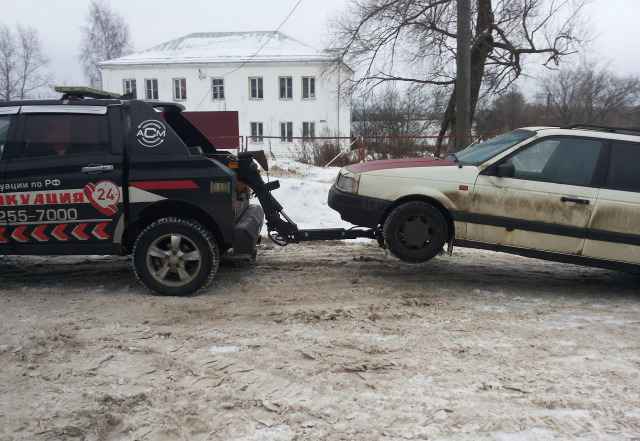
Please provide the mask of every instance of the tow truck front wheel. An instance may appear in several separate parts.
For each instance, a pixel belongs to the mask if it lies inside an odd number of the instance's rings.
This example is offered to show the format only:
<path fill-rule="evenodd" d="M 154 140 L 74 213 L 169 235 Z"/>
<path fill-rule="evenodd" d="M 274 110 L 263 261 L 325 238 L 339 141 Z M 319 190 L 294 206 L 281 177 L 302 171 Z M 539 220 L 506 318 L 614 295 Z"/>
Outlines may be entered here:
<path fill-rule="evenodd" d="M 193 294 L 211 283 L 218 269 L 219 263 L 219 247 L 210 232 L 200 224 L 191 220 L 176 218 L 163 218 L 152 223 L 141 232 L 135 243 L 133 251 L 133 263 L 135 274 L 142 283 L 154 292 L 161 295 L 176 296 L 184 296 Z"/>
<path fill-rule="evenodd" d="M 417 263 L 428 261 L 440 252 L 448 237 L 448 224 L 443 214 L 439 209 L 428 203 L 419 201 L 410 201 L 397 206 L 389 215 L 384 223 L 383 232 L 385 242 L 393 255 L 406 262 Z"/>

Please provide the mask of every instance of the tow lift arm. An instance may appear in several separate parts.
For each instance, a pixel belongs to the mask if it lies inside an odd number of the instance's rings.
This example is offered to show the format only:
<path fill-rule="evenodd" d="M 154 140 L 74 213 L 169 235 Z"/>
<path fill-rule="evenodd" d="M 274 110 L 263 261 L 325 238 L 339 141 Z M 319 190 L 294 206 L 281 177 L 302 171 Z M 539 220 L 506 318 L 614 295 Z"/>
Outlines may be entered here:
<path fill-rule="evenodd" d="M 238 177 L 248 186 L 252 189 L 259 201 L 264 211 L 270 238 L 278 245 L 284 246 L 290 243 L 297 243 L 307 241 L 335 240 L 365 238 L 377 239 L 380 235 L 376 229 L 348 229 L 338 228 L 316 229 L 299 229 L 293 220 L 287 216 L 282 206 L 270 192 L 280 187 L 279 181 L 265 182 L 259 172 L 256 162 L 266 169 L 268 166 L 263 152 L 243 152 L 238 155 L 239 162 Z"/>

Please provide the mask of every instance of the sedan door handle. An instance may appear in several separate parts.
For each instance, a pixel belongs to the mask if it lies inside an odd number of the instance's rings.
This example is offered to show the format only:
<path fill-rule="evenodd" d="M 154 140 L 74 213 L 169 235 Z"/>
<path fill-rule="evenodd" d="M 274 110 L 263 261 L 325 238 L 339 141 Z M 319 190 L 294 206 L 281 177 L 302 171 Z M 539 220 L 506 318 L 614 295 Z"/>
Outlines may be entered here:
<path fill-rule="evenodd" d="M 584 205 L 589 205 L 590 201 L 587 199 L 569 197 L 563 196 L 562 198 L 561 196 L 561 201 L 565 203 L 574 203 Z"/>
<path fill-rule="evenodd" d="M 108 172 L 114 170 L 114 166 L 112 165 L 90 165 L 81 168 L 82 173 L 89 174 L 95 174 Z"/>

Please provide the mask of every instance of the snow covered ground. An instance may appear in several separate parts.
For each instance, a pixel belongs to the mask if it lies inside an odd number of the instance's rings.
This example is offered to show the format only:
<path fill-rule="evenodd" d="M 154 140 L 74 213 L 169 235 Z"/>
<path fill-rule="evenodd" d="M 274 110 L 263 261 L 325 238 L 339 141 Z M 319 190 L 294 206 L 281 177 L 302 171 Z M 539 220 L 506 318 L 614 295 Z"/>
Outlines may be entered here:
<path fill-rule="evenodd" d="M 224 265 L 211 289 L 197 297 L 182 299 L 145 296 L 123 258 L 33 260 L 22 256 L 5 260 L 0 288 L 0 441 L 86 441 L 145 440 L 162 441 L 427 440 L 476 441 L 637 440 L 640 435 L 640 300 L 637 276 L 538 261 L 499 254 L 461 250 L 423 265 L 409 266 L 389 257 L 373 244 L 328 243 L 275 247 L 265 241 L 255 266 Z"/>
<path fill-rule="evenodd" d="M 295 221 L 300 228 L 327 228 L 334 227 L 349 228 L 353 225 L 341 220 L 340 215 L 328 206 L 327 201 L 329 190 L 336 178 L 340 168 L 336 167 L 323 168 L 304 164 L 288 159 L 280 159 L 270 162 L 271 172 L 269 176 L 273 179 L 279 179 L 282 188 L 274 191 L 274 195 L 284 207 L 286 214 Z"/>

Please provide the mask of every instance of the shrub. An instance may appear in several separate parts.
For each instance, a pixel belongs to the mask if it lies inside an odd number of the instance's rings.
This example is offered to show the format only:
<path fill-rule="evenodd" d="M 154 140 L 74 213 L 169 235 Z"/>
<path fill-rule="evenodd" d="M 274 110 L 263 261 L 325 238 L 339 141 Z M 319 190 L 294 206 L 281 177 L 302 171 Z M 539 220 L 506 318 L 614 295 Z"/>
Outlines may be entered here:
<path fill-rule="evenodd" d="M 295 150 L 295 159 L 300 162 L 323 167 L 339 155 L 343 150 L 338 144 L 327 142 L 322 143 L 312 142 L 303 142 L 301 146 Z M 355 159 L 352 152 L 345 152 L 330 165 L 341 167 L 354 163 Z"/>

